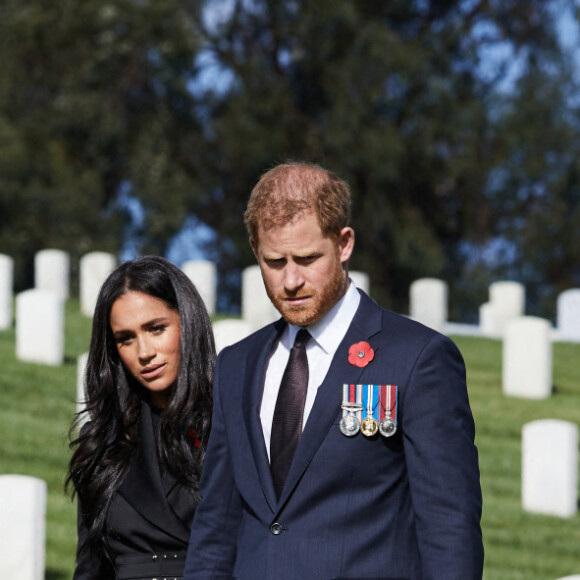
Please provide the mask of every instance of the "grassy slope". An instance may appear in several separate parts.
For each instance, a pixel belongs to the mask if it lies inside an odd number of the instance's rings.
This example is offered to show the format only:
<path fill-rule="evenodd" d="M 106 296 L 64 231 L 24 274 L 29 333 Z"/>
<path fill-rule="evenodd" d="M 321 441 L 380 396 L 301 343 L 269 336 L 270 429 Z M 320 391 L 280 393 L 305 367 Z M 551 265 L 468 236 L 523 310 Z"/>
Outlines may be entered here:
<path fill-rule="evenodd" d="M 0 473 L 15 473 L 34 476 L 46 480 L 48 488 L 46 543 L 46 580 L 64 580 L 72 577 L 76 539 L 76 516 L 74 504 L 63 494 L 63 483 L 69 455 L 67 431 L 75 411 L 76 383 L 76 359 L 79 354 L 87 350 L 90 333 L 90 320 L 80 316 L 78 300 L 67 302 L 66 314 L 65 365 L 56 367 L 18 362 L 15 357 L 14 331 L 0 332 L 0 355 L 3 371 L 0 376 Z"/>
<path fill-rule="evenodd" d="M 521 508 L 520 493 L 521 459 L 521 427 L 528 421 L 544 418 L 557 418 L 580 423 L 580 345 L 558 344 L 554 345 L 554 394 L 549 400 L 535 401 L 503 397 L 501 390 L 501 343 L 497 341 L 457 336 L 456 341 L 466 360 L 470 398 L 476 422 L 484 498 L 483 530 L 486 549 L 485 580 L 551 580 L 580 571 L 580 561 L 577 556 L 580 543 L 580 517 L 563 519 L 524 513 Z M 32 475 L 46 480 L 48 485 L 46 579 L 65 580 L 72 576 L 76 538 L 74 506 L 61 490 L 69 454 L 67 443 L 67 429 L 74 412 L 76 389 L 76 357 L 87 349 L 91 322 L 79 315 L 78 301 L 67 302 L 66 363 L 58 368 L 17 362 L 14 355 L 14 332 L 0 332 L 0 358 L 4 371 L 0 376 L 0 473 L 16 473 Z"/>
<path fill-rule="evenodd" d="M 521 507 L 521 428 L 526 423 L 536 419 L 555 418 L 580 423 L 580 345 L 554 344 L 553 396 L 545 401 L 503 397 L 501 387 L 501 342 L 492 340 L 456 337 L 456 342 L 462 351 L 466 362 L 470 399 L 477 430 L 476 441 L 480 454 L 481 479 L 484 498 L 484 509 L 482 522 L 486 552 L 485 580 L 550 580 L 580 572 L 579 546 L 580 542 L 580 517 L 565 519 L 524 513 Z"/>

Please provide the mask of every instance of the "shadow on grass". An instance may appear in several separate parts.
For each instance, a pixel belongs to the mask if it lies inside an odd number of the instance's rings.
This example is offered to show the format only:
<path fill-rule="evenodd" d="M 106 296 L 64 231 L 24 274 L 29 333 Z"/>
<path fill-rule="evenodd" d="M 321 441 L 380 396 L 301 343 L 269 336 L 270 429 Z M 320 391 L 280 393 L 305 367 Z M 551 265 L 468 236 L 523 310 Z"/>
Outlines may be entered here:
<path fill-rule="evenodd" d="M 45 580 L 68 580 L 70 576 L 70 575 L 65 572 L 58 570 L 50 569 L 46 569 L 45 576 Z"/>

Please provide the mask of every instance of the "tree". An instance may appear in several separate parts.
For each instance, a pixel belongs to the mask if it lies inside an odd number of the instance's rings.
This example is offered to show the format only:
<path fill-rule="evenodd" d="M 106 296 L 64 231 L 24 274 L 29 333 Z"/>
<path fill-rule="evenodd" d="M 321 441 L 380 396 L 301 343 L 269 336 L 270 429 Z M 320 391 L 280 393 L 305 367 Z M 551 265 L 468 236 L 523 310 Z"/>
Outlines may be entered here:
<path fill-rule="evenodd" d="M 410 281 L 423 276 L 439 276 L 451 282 L 455 319 L 472 318 L 486 295 L 483 282 L 508 270 L 508 262 L 477 261 L 478 250 L 499 239 L 518 246 L 525 237 L 512 212 L 521 212 L 531 225 L 547 215 L 539 203 L 523 206 L 515 201 L 527 179 L 559 185 L 562 196 L 575 197 L 563 184 L 574 184 L 578 146 L 573 103 L 558 96 L 571 87 L 553 71 L 565 65 L 554 27 L 554 10 L 571 4 L 572 0 L 317 0 L 233 0 L 205 2 L 190 0 L 121 0 L 60 3 L 57 11 L 47 0 L 11 1 L 4 7 L 0 25 L 2 67 L 0 73 L 0 210 L 13 212 L 0 225 L 0 246 L 31 261 L 32 251 L 51 245 L 88 249 L 117 249 L 128 218 L 118 201 L 128 192 L 142 203 L 146 217 L 138 234 L 142 252 L 161 253 L 190 214 L 217 232 L 209 255 L 218 262 L 225 285 L 221 290 L 235 294 L 231 278 L 253 260 L 241 219 L 249 192 L 262 172 L 285 159 L 307 159 L 334 170 L 352 184 L 357 245 L 351 267 L 370 273 L 373 295 L 384 305 L 405 312 Z M 533 173 L 532 161 L 541 157 L 547 134 L 569 147 L 569 157 Z M 545 274 L 551 259 L 547 250 L 545 264 L 532 267 L 536 278 L 549 280 L 550 287 L 563 286 L 574 258 L 571 252 L 564 264 L 567 274 Z M 519 255 L 529 268 L 535 258 L 534 235 Z M 59 227 L 34 228 L 35 216 L 50 216 Z M 512 81 L 513 92 L 502 89 L 514 76 L 513 63 L 527 63 Z M 567 114 L 542 116 L 556 101 Z M 499 48 L 509 56 L 489 58 Z"/>
<path fill-rule="evenodd" d="M 497 220 L 506 213 L 507 198 L 500 203 L 488 186 L 489 175 L 499 167 L 505 167 L 516 128 L 507 123 L 511 98 L 498 90 L 512 71 L 505 61 L 484 73 L 484 51 L 499 46 L 510 49 L 514 61 L 524 55 L 558 64 L 561 55 L 553 26 L 553 2 L 430 1 L 426 2 L 356 0 L 306 2 L 257 0 L 252 3 L 232 2 L 232 11 L 210 31 L 206 48 L 232 79 L 228 92 L 213 96 L 214 104 L 208 117 L 213 138 L 219 186 L 198 212 L 216 228 L 221 227 L 210 217 L 216 214 L 229 233 L 237 232 L 246 196 L 259 173 L 283 158 L 304 158 L 322 163 L 346 178 L 353 186 L 357 243 L 352 266 L 370 273 L 374 294 L 382 304 L 405 311 L 409 284 L 419 276 L 440 276 L 451 282 L 461 308 L 454 311 L 456 317 L 472 316 L 485 297 L 485 287 L 470 289 L 461 280 L 470 271 L 471 255 L 465 248 L 476 248 L 502 233 Z M 553 85 L 559 80 L 543 71 L 536 80 Z M 543 147 L 540 131 L 534 136 L 537 148 Z M 554 133 L 569 130 L 563 125 L 554 125 Z M 235 246 L 243 249 L 241 234 Z"/>
<path fill-rule="evenodd" d="M 503 163 L 494 170 L 495 179 L 490 189 L 500 217 L 496 230 L 512 247 L 509 258 L 503 261 L 505 272 L 527 285 L 530 310 L 545 317 L 555 319 L 555 306 L 557 295 L 567 289 L 580 286 L 580 248 L 578 242 L 580 230 L 580 109 L 577 102 L 578 88 L 574 80 L 573 63 L 562 60 L 555 68 L 551 62 L 531 53 L 522 63 L 522 74 L 513 91 L 512 103 L 504 117 L 505 131 L 509 138 L 504 140 L 505 153 Z"/>
<path fill-rule="evenodd" d="M 144 2 L 128 0 L 74 2 L 65 0 L 57 5 L 45 0 L 25 0 L 5 2 L 0 20 L 0 58 L 3 64 L 0 72 L 0 209 L 4 218 L 0 223 L 0 248 L 17 257 L 19 286 L 30 283 L 32 256 L 39 248 L 56 247 L 71 251 L 73 258 L 94 249 L 117 252 L 129 217 L 118 201 L 127 190 L 138 196 L 146 209 L 155 209 L 155 218 L 147 222 L 146 248 L 162 254 L 168 238 L 178 230 L 184 219 L 184 199 L 194 191 L 197 184 L 179 158 L 203 154 L 201 129 L 194 111 L 196 104 L 187 86 L 195 74 L 194 60 L 199 40 L 194 22 L 198 3 L 174 0 Z"/>

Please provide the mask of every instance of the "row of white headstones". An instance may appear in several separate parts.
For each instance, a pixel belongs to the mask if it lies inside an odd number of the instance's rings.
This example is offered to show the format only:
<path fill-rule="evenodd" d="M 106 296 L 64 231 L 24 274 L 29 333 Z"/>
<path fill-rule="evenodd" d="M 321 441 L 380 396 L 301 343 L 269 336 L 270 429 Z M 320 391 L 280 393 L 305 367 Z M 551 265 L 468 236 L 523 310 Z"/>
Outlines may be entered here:
<path fill-rule="evenodd" d="M 521 332 L 528 336 L 530 331 L 541 340 L 562 340 L 580 342 L 580 288 L 573 288 L 560 293 L 557 302 L 557 326 L 553 328 L 548 320 L 525 315 L 525 287 L 518 282 L 500 281 L 489 285 L 489 301 L 481 305 L 479 326 L 448 322 L 448 287 L 444 281 L 432 278 L 423 278 L 412 283 L 409 295 L 410 317 L 446 334 L 468 334 L 498 338 L 504 338 L 511 323 L 516 319 L 525 326 Z M 38 252 L 35 258 L 35 286 L 17 296 L 17 320 L 23 320 L 22 331 L 32 326 L 39 343 L 54 345 L 51 354 L 47 345 L 45 356 L 34 355 L 36 341 L 22 341 L 23 361 L 29 356 L 40 356 L 45 364 L 61 364 L 63 351 L 59 332 L 54 332 L 51 327 L 62 328 L 62 318 L 59 314 L 63 302 L 69 297 L 70 261 L 68 253 L 62 250 L 49 249 Z M 254 264 L 242 272 L 242 292 L 241 319 L 226 320 L 222 328 L 216 329 L 218 348 L 246 335 L 277 318 L 278 314 L 265 293 L 258 267 Z M 80 308 L 83 315 L 92 316 L 98 292 L 104 280 L 117 264 L 116 256 L 103 252 L 93 252 L 81 257 L 79 265 Z M 215 264 L 208 261 L 196 260 L 183 263 L 182 269 L 195 283 L 211 316 L 216 312 L 217 276 Z M 10 328 L 13 320 L 13 259 L 0 253 L 0 330 Z M 38 312 L 45 312 L 49 322 L 48 340 L 42 340 L 36 320 Z M 368 293 L 370 280 L 364 272 L 349 272 L 356 285 Z M 30 322 L 26 323 L 27 312 Z"/>
<path fill-rule="evenodd" d="M 16 321 L 16 355 L 19 360 L 59 366 L 64 360 L 64 304 L 69 295 L 70 260 L 68 253 L 60 250 L 43 250 L 35 255 L 35 287 L 16 295 L 16 316 L 13 312 L 13 261 L 11 257 L 0 254 L 0 330 L 11 328 L 15 317 Z M 242 274 L 242 318 L 226 319 L 215 324 L 216 343 L 219 349 L 246 336 L 260 327 L 276 319 L 279 315 L 266 295 L 259 268 L 256 264 L 245 269 Z M 92 316 L 101 285 L 117 264 L 116 256 L 107 253 L 93 252 L 81 257 L 79 265 L 79 287 L 80 309 L 83 315 Z M 214 315 L 216 310 L 217 282 L 217 271 L 214 263 L 202 260 L 184 262 L 181 268 L 194 283 L 204 301 L 210 315 Z M 365 274 L 354 272 L 353 277 L 358 286 L 368 291 L 368 278 Z"/>
<path fill-rule="evenodd" d="M 555 330 L 547 320 L 525 315 L 525 289 L 520 283 L 508 281 L 496 282 L 489 288 L 489 301 L 480 307 L 480 325 L 466 325 L 447 322 L 447 284 L 439 279 L 425 278 L 412 283 L 410 290 L 410 317 L 446 334 L 467 334 L 497 338 L 503 340 L 503 391 L 505 395 L 538 399 L 550 397 L 552 389 L 552 342 L 559 340 L 580 341 L 580 289 L 571 289 L 561 294 L 558 300 L 558 324 Z M 543 419 L 525 425 L 522 432 L 522 505 L 526 511 L 572 518 L 577 513 L 578 451 L 578 426 L 572 423 L 553 419 Z M 69 279 L 70 261 L 67 253 L 59 250 L 44 250 L 35 257 L 35 288 L 16 295 L 16 355 L 20 360 L 50 365 L 62 365 L 64 349 L 64 304 L 69 295 Z M 38 580 L 44 576 L 44 556 L 46 485 L 42 480 L 20 475 L 2 475 L 0 479 L 0 560 L 21 579 Z M 258 266 L 254 264 L 242 272 L 242 305 L 240 318 L 222 319 L 213 324 L 218 351 L 279 317 L 266 295 Z M 83 315 L 92 316 L 98 292 L 104 280 L 117 264 L 115 256 L 100 251 L 82 256 L 79 266 L 80 307 Z M 217 286 L 216 265 L 207 261 L 191 261 L 183 264 L 182 269 L 194 282 L 211 315 L 215 314 Z M 0 254 L 0 330 L 12 326 L 12 289 L 13 263 L 11 258 Z M 77 365 L 77 411 L 83 407 L 85 353 L 79 357 Z M 361 272 L 349 272 L 357 287 L 369 293 L 369 277 Z"/>
<path fill-rule="evenodd" d="M 434 279 L 422 279 L 413 283 L 410 290 L 411 317 L 447 334 L 467 334 L 502 339 L 502 392 L 507 396 L 535 399 L 546 399 L 552 395 L 552 344 L 556 341 L 580 342 L 580 289 L 570 289 L 559 295 L 557 305 L 557 328 L 552 328 L 550 321 L 537 317 L 525 316 L 525 287 L 520 283 L 509 281 L 494 282 L 489 289 L 489 301 L 480 307 L 480 326 L 461 325 L 447 322 L 447 285 L 442 281 Z M 522 430 L 522 506 L 527 511 L 561 517 L 572 517 L 577 514 L 578 498 L 578 450 L 579 436 L 578 425 L 567 421 L 547 418 L 527 423 Z"/>

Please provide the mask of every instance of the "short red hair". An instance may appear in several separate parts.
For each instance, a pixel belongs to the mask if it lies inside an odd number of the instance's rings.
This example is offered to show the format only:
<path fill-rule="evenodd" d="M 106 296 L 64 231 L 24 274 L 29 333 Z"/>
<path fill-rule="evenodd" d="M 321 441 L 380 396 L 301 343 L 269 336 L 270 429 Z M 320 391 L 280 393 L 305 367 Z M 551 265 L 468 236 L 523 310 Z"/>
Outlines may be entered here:
<path fill-rule="evenodd" d="M 351 213 L 351 197 L 349 185 L 332 172 L 317 165 L 303 162 L 291 162 L 278 165 L 264 174 L 251 192 L 244 218 L 247 229 L 251 237 L 257 242 L 259 228 L 269 229 L 274 226 L 280 226 L 289 223 L 299 215 L 310 210 L 315 210 L 322 233 L 326 236 L 338 236 L 343 228 L 350 225 Z"/>

